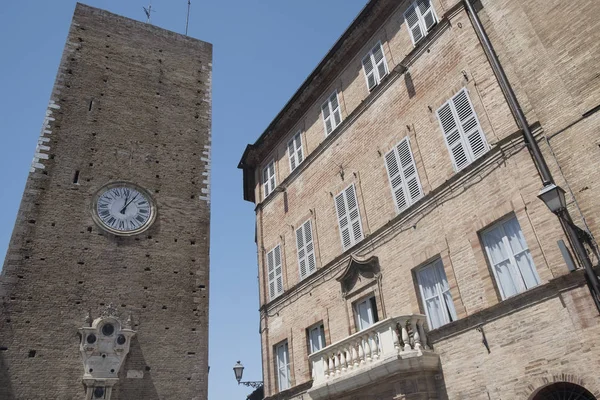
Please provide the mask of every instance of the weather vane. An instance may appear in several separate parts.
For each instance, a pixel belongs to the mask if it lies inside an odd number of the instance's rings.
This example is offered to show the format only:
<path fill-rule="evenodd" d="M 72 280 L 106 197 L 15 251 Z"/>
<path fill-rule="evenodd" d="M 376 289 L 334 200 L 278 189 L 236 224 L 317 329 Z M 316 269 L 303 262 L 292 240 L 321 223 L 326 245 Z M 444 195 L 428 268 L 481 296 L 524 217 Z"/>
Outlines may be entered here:
<path fill-rule="evenodd" d="M 156 11 L 152 10 L 152 4 L 150 3 L 148 7 L 143 7 L 143 9 L 147 17 L 147 21 L 145 22 L 150 23 L 151 21 L 151 13 Z"/>

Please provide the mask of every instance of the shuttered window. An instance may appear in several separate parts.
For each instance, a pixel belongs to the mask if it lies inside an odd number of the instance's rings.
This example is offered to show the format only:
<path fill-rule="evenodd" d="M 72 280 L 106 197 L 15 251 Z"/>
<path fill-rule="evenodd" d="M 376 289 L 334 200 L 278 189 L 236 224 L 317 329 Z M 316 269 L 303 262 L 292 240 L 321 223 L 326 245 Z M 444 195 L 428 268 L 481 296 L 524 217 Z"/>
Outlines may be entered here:
<path fill-rule="evenodd" d="M 458 172 L 483 155 L 489 150 L 489 147 L 465 87 L 437 110 L 438 119 L 443 132 L 448 149 L 454 165 L 454 169 Z"/>
<path fill-rule="evenodd" d="M 288 342 L 286 341 L 276 347 L 276 360 L 278 375 L 278 380 L 277 378 L 279 392 L 290 388 L 291 386 L 290 366 L 289 357 Z"/>
<path fill-rule="evenodd" d="M 363 234 L 355 187 L 353 183 L 335 197 L 335 204 L 337 212 L 343 250 L 345 250 L 351 247 L 363 239 Z"/>
<path fill-rule="evenodd" d="M 417 274 L 417 278 L 421 294 L 422 301 L 426 312 L 430 329 L 435 329 L 457 319 L 456 313 L 447 279 L 441 259 L 438 260 L 418 270 Z"/>
<path fill-rule="evenodd" d="M 383 44 L 379 43 L 363 58 L 362 62 L 368 89 L 371 90 L 377 85 L 378 85 L 383 77 L 388 74 L 388 69 L 382 45 Z"/>
<path fill-rule="evenodd" d="M 325 338 L 324 328 L 323 324 L 319 324 L 308 329 L 309 343 L 310 354 L 317 352 L 324 348 L 326 343 Z"/>
<path fill-rule="evenodd" d="M 424 37 L 425 37 L 430 30 L 437 22 L 437 18 L 430 0 L 416 0 L 407 9 L 404 14 L 405 21 L 414 45 L 415 45 Z"/>
<path fill-rule="evenodd" d="M 356 320 L 357 332 L 368 328 L 374 324 L 379 321 L 378 316 L 376 301 L 375 297 L 372 296 L 364 300 L 357 302 L 354 306 L 355 316 Z"/>
<path fill-rule="evenodd" d="M 335 91 L 322 106 L 322 115 L 324 123 L 326 136 L 327 136 L 342 122 L 341 115 L 341 110 L 339 104 L 337 91 Z"/>
<path fill-rule="evenodd" d="M 530 252 L 519 224 L 515 216 L 507 220 L 503 221 L 496 224 L 482 234 L 482 238 L 485 246 L 486 252 L 503 300 L 540 284 L 540 280 Z"/>
<path fill-rule="evenodd" d="M 263 169 L 263 186 L 264 198 L 268 197 L 270 193 L 274 190 L 276 185 L 275 170 L 274 160 L 268 164 L 268 166 Z"/>
<path fill-rule="evenodd" d="M 297 253 L 298 257 L 300 278 L 302 280 L 316 271 L 316 263 L 311 222 L 309 219 L 296 230 Z"/>
<path fill-rule="evenodd" d="M 385 162 L 391 187 L 392 193 L 396 206 L 397 211 L 400 212 L 404 210 L 423 196 L 422 188 L 419 179 L 414 158 L 411 151 L 408 137 L 406 137 L 385 155 Z"/>
<path fill-rule="evenodd" d="M 290 171 L 294 171 L 297 167 L 303 160 L 303 151 L 301 138 L 301 134 L 299 131 L 288 143 L 288 154 L 290 165 Z"/>
<path fill-rule="evenodd" d="M 281 248 L 278 244 L 274 249 L 267 253 L 268 280 L 269 282 L 269 295 L 271 301 L 278 296 L 283 293 L 282 259 Z"/>

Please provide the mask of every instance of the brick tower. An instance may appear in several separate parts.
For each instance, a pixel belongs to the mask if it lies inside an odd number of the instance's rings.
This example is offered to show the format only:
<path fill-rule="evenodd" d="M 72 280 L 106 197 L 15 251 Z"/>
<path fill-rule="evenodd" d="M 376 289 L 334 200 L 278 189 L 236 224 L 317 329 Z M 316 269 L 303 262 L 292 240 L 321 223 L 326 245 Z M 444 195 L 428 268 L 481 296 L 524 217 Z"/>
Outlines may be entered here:
<path fill-rule="evenodd" d="M 72 23 L 0 279 L 0 399 L 196 399 L 207 399 L 209 242 L 209 200 L 212 45 L 78 3 Z"/>

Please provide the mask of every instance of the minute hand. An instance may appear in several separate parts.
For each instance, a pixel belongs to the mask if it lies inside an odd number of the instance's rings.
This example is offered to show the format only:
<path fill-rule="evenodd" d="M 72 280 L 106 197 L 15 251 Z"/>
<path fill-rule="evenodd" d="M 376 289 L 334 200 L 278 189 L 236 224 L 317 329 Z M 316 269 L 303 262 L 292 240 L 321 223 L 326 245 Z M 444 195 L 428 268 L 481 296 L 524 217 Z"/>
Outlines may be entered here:
<path fill-rule="evenodd" d="M 130 203 L 131 204 L 137 197 L 137 195 L 133 197 L 129 202 L 124 205 L 124 207 L 120 210 L 120 214 L 121 213 L 123 214 Z"/>

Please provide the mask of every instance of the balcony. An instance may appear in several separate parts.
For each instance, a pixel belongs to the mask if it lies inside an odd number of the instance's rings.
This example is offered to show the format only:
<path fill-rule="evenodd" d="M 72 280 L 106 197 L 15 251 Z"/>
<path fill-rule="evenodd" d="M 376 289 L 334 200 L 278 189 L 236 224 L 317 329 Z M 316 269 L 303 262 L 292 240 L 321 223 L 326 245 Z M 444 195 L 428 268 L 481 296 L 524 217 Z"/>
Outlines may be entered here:
<path fill-rule="evenodd" d="M 410 315 L 386 319 L 375 324 L 367 329 L 356 333 L 309 356 L 309 361 L 312 366 L 313 387 L 307 391 L 310 398 L 314 400 L 327 398 L 374 384 L 383 378 L 396 374 L 413 372 L 439 370 L 439 357 L 427 346 L 426 329 L 426 317 L 422 315 Z"/>

